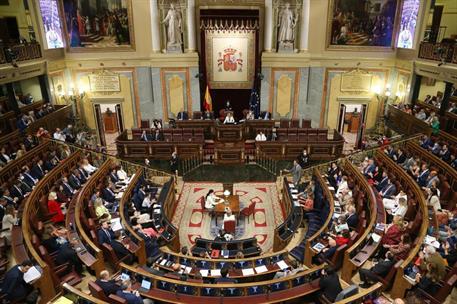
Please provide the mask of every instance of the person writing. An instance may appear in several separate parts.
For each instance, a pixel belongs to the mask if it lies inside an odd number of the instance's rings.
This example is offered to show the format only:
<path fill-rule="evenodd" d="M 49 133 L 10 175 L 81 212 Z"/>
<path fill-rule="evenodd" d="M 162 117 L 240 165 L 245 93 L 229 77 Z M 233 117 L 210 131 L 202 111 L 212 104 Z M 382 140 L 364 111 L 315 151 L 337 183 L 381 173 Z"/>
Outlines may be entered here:
<path fill-rule="evenodd" d="M 210 210 L 214 209 L 215 206 L 223 201 L 223 200 L 217 197 L 213 189 L 210 189 L 206 196 L 205 201 L 205 208 Z"/>

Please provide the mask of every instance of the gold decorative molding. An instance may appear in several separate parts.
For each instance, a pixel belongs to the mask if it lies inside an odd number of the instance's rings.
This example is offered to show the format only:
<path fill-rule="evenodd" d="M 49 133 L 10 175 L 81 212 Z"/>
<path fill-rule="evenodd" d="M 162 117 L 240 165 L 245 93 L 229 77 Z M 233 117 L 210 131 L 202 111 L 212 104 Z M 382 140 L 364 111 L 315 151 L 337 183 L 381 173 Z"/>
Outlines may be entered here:
<path fill-rule="evenodd" d="M 183 97 L 183 108 L 186 108 L 189 114 L 192 112 L 192 99 L 190 89 L 190 73 L 188 68 L 174 68 L 168 67 L 170 68 L 164 68 L 160 69 L 160 74 L 162 94 L 162 102 L 163 120 L 168 122 L 169 118 L 168 111 L 170 102 L 168 96 L 167 91 L 166 74 L 171 72 L 175 75 L 178 71 L 184 73 L 185 77 L 185 84 L 186 94 L 186 98 Z M 178 77 L 179 78 L 182 80 L 182 78 Z M 187 104 L 187 108 L 186 107 Z"/>
<path fill-rule="evenodd" d="M 285 117 L 288 113 L 292 112 L 291 111 L 292 85 L 292 79 L 286 74 L 282 74 L 278 80 L 277 88 L 276 107 L 276 111 L 281 117 Z"/>
<path fill-rule="evenodd" d="M 197 0 L 196 6 L 231 6 L 235 5 L 242 6 L 259 6 L 263 7 L 265 5 L 265 1 L 263 0 Z"/>
<path fill-rule="evenodd" d="M 178 112 L 184 109 L 184 82 L 182 78 L 177 75 L 173 75 L 168 81 L 168 94 L 170 98 L 170 103 L 169 101 L 170 108 L 170 112 L 174 114 L 176 116 Z"/>

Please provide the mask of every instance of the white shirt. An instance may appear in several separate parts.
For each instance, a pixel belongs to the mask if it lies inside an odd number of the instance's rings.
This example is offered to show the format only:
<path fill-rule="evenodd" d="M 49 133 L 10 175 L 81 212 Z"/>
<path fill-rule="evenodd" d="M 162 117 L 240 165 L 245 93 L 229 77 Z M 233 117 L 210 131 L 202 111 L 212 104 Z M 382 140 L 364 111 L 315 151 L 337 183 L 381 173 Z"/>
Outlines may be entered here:
<path fill-rule="evenodd" d="M 228 123 L 234 123 L 235 121 L 234 117 L 232 116 L 228 116 L 228 114 L 225 118 L 223 123 L 225 124 Z"/>
<path fill-rule="evenodd" d="M 235 221 L 235 216 L 236 215 L 232 214 L 230 216 L 226 213 L 225 212 L 224 217 L 223 221 L 225 222 L 228 221 Z"/>
<path fill-rule="evenodd" d="M 65 141 L 66 137 L 64 134 L 57 132 L 55 132 L 53 136 L 54 138 L 54 139 L 62 141 Z"/>
<path fill-rule="evenodd" d="M 216 197 L 214 194 L 209 195 L 206 199 L 205 204 L 205 208 L 208 209 L 213 209 L 216 204 L 217 206 Z"/>
<path fill-rule="evenodd" d="M 338 196 L 341 192 L 349 189 L 348 186 L 348 185 L 347 181 L 342 181 L 338 187 L 336 195 L 337 194 Z"/>
<path fill-rule="evenodd" d="M 148 197 L 150 196 L 146 196 L 143 200 L 142 205 L 142 207 L 147 208 L 151 207 L 155 201 L 153 198 L 152 200 Z"/>
<path fill-rule="evenodd" d="M 265 134 L 262 133 L 261 135 L 260 133 L 256 136 L 255 140 L 258 141 L 266 141 L 267 139 L 265 135 Z"/>
<path fill-rule="evenodd" d="M 128 176 L 126 172 L 125 172 L 122 168 L 117 171 L 117 176 L 120 180 L 124 180 L 128 179 Z"/>

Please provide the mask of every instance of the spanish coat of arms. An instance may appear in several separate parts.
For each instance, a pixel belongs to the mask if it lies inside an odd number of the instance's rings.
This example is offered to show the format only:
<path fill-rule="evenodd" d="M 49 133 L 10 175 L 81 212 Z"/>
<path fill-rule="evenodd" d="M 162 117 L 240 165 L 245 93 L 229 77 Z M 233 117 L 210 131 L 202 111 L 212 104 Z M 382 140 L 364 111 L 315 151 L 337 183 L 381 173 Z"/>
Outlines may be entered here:
<path fill-rule="evenodd" d="M 218 71 L 222 73 L 222 65 L 224 70 L 225 71 L 229 72 L 231 71 L 235 71 L 242 72 L 243 64 L 242 53 L 240 52 L 236 49 L 230 47 L 226 49 L 225 48 L 223 54 L 220 52 L 218 53 L 219 57 L 217 61 L 218 65 Z"/>

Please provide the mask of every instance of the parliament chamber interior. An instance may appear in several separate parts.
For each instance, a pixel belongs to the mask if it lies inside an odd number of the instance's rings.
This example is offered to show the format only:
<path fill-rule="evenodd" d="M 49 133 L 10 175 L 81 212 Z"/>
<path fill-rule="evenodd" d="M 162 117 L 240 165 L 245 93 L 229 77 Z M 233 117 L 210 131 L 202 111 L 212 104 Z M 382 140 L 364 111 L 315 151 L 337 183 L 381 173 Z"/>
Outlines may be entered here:
<path fill-rule="evenodd" d="M 248 303 L 457 304 L 457 0 L 0 0 L 0 304 L 25 303 L 53 304 Z"/>

